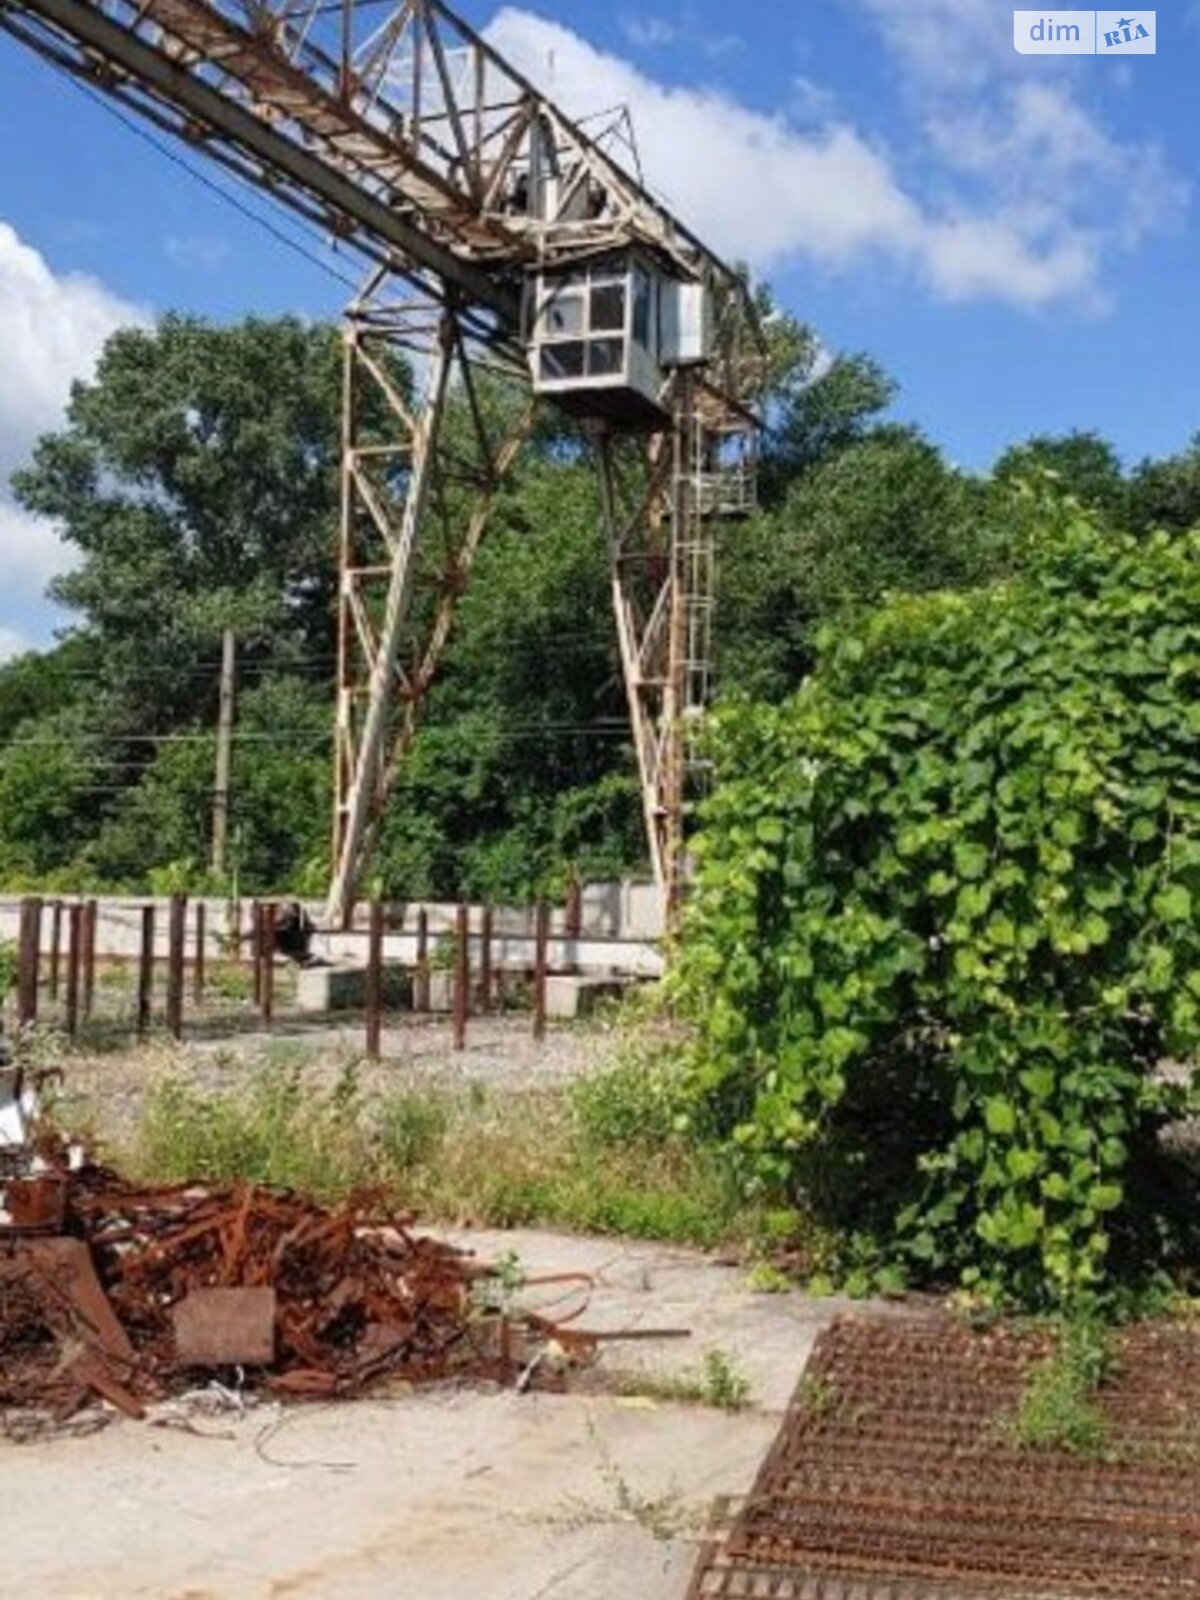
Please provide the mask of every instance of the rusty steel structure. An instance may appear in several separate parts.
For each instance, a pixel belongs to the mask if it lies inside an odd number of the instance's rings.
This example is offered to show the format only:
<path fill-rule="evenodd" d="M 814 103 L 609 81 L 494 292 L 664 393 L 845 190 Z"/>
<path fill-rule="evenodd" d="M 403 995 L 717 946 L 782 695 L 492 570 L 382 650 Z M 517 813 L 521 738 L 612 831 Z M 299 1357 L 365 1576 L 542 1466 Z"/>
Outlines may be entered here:
<path fill-rule="evenodd" d="M 578 419 L 597 461 L 620 650 L 654 874 L 676 906 L 685 867 L 683 832 L 693 724 L 709 693 L 716 518 L 742 514 L 752 503 L 756 397 L 763 373 L 762 346 L 746 284 L 658 201 L 629 169 L 625 121 L 585 131 L 439 0 L 303 0 L 0 0 L 0 28 L 286 205 L 369 262 L 369 277 L 346 315 L 335 808 L 328 922 L 345 926 L 497 495 L 520 453 L 539 403 L 555 404 Z"/>

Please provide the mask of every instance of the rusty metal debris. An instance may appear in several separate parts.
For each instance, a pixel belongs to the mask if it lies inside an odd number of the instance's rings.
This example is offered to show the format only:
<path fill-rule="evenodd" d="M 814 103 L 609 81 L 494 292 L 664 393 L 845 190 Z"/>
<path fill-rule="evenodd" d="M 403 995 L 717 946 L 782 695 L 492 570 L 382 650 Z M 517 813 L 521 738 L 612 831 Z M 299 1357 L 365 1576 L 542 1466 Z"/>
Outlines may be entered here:
<path fill-rule="evenodd" d="M 581 1313 L 586 1297 L 560 1321 L 519 1309 L 496 1271 L 454 1246 L 413 1232 L 411 1216 L 397 1215 L 380 1194 L 363 1194 L 331 1208 L 299 1195 L 246 1184 L 140 1187 L 93 1163 L 68 1172 L 65 1161 L 54 1173 L 64 1203 L 62 1235 L 30 1238 L 0 1227 L 0 1407 L 33 1407 L 65 1418 L 97 1395 L 131 1415 L 195 1381 L 197 1368 L 240 1370 L 239 1381 L 291 1398 L 354 1395 L 388 1380 L 422 1382 L 457 1376 L 525 1384 L 537 1366 L 537 1351 L 552 1338 L 578 1356 L 602 1337 L 564 1326 Z"/>
<path fill-rule="evenodd" d="M 1111 1433 L 1111 1448 L 1098 1460 L 1020 1449 L 1005 1431 L 1032 1368 L 1049 1350 L 1045 1334 L 1002 1327 L 979 1333 L 941 1317 L 908 1321 L 841 1321 L 823 1334 L 753 1489 L 725 1532 L 714 1537 L 694 1576 L 688 1600 L 1026 1600 L 1151 1600 L 1200 1594 L 1200 1458 L 1194 1440 L 1200 1399 L 1200 1327 L 1185 1322 L 1144 1323 L 1119 1336 L 1115 1377 L 1098 1396 Z"/>
<path fill-rule="evenodd" d="M 271 1366 L 275 1358 L 276 1294 L 272 1287 L 251 1287 L 194 1288 L 172 1308 L 176 1358 L 180 1367 L 247 1366 Z"/>

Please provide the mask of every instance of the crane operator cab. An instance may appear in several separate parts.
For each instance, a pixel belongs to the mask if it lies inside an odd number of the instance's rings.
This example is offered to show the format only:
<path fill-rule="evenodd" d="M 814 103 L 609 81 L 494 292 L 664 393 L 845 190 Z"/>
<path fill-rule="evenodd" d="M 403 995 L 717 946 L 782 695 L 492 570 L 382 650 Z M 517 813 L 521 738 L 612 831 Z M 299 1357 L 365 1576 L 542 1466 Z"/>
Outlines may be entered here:
<path fill-rule="evenodd" d="M 711 296 L 705 285 L 672 277 L 648 252 L 630 248 L 530 273 L 525 294 L 525 334 L 535 392 L 551 399 L 573 416 L 606 420 L 619 427 L 636 430 L 661 428 L 665 418 L 662 397 L 669 369 L 683 365 L 704 365 L 712 352 Z"/>

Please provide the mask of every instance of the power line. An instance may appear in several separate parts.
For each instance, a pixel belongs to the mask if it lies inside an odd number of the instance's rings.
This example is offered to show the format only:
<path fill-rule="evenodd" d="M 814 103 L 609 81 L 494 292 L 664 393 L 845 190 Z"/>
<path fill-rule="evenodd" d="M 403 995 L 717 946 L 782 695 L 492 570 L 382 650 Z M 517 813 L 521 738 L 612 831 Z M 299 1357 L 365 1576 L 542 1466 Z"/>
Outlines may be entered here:
<path fill-rule="evenodd" d="M 236 194 L 185 159 L 176 151 L 122 111 L 108 98 L 94 90 L 66 68 L 49 58 L 43 57 L 49 67 L 119 122 L 132 133 L 247 218 L 328 276 L 356 294 L 360 286 L 358 281 L 339 271 L 301 242 L 250 206 Z M 283 206 L 267 200 L 282 212 Z"/>

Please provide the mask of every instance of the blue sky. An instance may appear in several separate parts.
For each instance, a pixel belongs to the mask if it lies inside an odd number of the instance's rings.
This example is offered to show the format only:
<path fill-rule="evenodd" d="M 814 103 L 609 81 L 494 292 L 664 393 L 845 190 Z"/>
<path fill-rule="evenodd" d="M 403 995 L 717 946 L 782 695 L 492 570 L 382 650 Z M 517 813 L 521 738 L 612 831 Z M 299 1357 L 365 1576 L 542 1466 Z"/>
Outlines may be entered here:
<path fill-rule="evenodd" d="M 543 1 L 534 7 L 465 0 L 458 9 L 577 114 L 628 103 L 638 125 L 649 180 L 721 251 L 750 260 L 787 308 L 814 324 L 830 348 L 871 351 L 902 385 L 898 413 L 917 422 L 960 464 L 984 469 L 1007 443 L 1034 433 L 1093 427 L 1110 437 L 1128 460 L 1181 448 L 1200 426 L 1195 354 L 1200 343 L 1200 231 L 1190 175 L 1200 168 L 1200 120 L 1194 110 L 1200 55 L 1200 0 L 1158 10 L 1158 55 L 1125 59 L 1021 57 L 1012 47 L 1012 10 L 988 0 L 755 0 Z M 227 319 L 252 311 L 336 315 L 355 265 L 313 239 L 314 262 L 288 249 L 4 35 L 0 39 L 0 252 L 0 475 L 19 463 L 39 431 L 56 425 L 71 377 L 86 374 L 105 335 L 121 321 L 174 307 Z M 58 618 L 38 596 L 66 557 L 51 528 L 30 522 L 0 492 L 0 654 L 47 639 Z"/>

